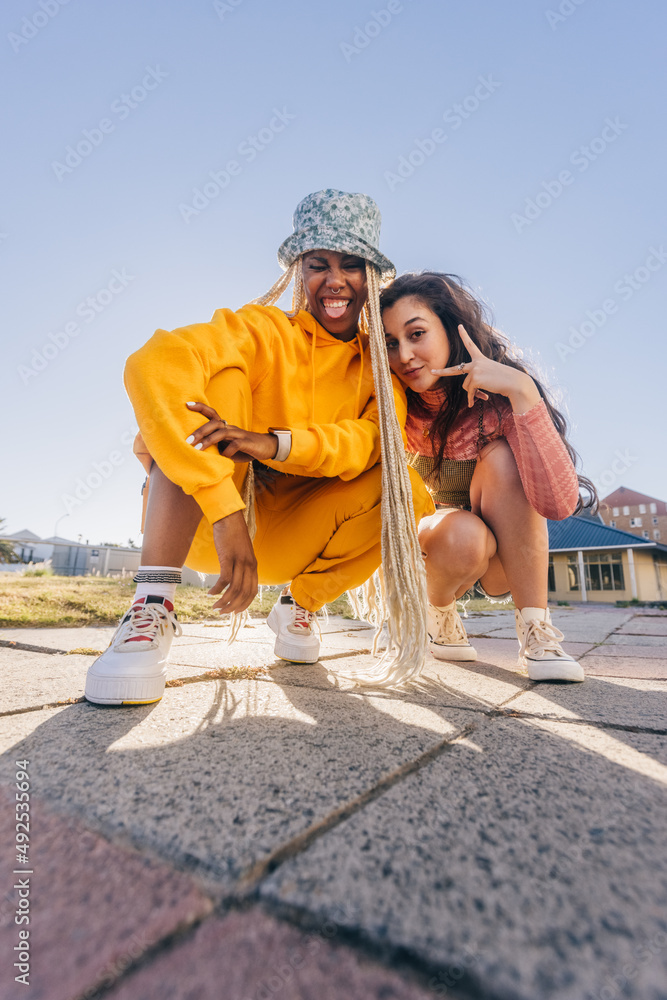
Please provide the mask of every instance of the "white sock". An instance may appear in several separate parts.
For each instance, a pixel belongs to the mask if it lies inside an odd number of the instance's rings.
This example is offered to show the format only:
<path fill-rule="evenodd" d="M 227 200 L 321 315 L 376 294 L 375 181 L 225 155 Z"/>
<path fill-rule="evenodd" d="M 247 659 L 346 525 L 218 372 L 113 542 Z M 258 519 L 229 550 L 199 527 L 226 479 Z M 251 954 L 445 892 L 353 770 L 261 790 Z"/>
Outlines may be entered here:
<path fill-rule="evenodd" d="M 531 607 L 527 607 L 519 610 L 526 625 L 532 620 L 544 621 L 547 617 L 547 609 Z"/>
<path fill-rule="evenodd" d="M 133 603 L 148 596 L 156 596 L 165 598 L 174 604 L 177 584 L 181 582 L 181 567 L 151 566 L 141 565 L 134 578 L 137 588 L 134 596 Z"/>

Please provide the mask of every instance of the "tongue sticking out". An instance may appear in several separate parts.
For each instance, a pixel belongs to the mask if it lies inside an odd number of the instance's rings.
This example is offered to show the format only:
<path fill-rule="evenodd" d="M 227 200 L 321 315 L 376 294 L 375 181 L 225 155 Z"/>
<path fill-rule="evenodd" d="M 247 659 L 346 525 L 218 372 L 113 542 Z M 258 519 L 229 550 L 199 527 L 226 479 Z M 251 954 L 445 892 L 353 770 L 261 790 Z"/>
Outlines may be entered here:
<path fill-rule="evenodd" d="M 333 301 L 330 300 L 323 302 L 325 311 L 328 317 L 334 319 L 338 319 L 344 315 L 348 304 L 347 300 Z"/>

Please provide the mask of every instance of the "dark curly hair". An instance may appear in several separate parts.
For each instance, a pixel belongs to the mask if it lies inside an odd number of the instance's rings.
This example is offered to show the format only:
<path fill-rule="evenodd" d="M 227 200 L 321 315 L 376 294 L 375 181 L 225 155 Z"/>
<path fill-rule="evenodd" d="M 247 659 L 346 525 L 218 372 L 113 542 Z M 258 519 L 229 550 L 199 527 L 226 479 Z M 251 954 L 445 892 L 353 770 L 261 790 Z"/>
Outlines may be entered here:
<path fill-rule="evenodd" d="M 406 296 L 415 297 L 436 314 L 442 323 L 448 337 L 450 352 L 447 366 L 451 367 L 472 360 L 458 333 L 458 325 L 462 324 L 473 341 L 485 356 L 529 375 L 533 380 L 556 428 L 575 466 L 580 459 L 567 439 L 567 421 L 551 400 L 546 390 L 535 375 L 512 351 L 509 340 L 493 327 L 486 309 L 457 275 L 426 271 L 421 273 L 406 273 L 382 290 L 380 296 L 380 309 L 384 311 Z M 422 403 L 420 395 L 407 387 L 406 391 L 410 411 L 421 417 L 432 417 L 431 437 L 435 452 L 435 473 L 440 468 L 448 435 L 460 411 L 467 404 L 467 395 L 462 386 L 462 380 L 443 380 L 439 383 L 447 388 L 447 396 L 435 417 Z M 595 512 L 598 506 L 598 496 L 593 483 L 586 477 L 578 475 L 579 486 L 589 495 L 585 498 L 580 495 L 575 514 L 585 507 Z M 493 396 L 489 395 L 489 401 L 501 418 Z"/>

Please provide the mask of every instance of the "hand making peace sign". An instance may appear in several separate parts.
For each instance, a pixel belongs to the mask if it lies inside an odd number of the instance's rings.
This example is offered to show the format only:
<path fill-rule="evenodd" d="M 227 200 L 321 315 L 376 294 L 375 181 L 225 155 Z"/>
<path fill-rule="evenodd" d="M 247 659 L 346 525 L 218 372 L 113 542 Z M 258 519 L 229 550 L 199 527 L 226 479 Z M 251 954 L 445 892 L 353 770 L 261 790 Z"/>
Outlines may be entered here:
<path fill-rule="evenodd" d="M 479 398 L 488 399 L 487 393 L 496 393 L 507 396 L 510 400 L 514 412 L 523 413 L 541 400 L 540 394 L 532 378 L 526 373 L 486 357 L 471 339 L 463 325 L 458 325 L 458 332 L 464 346 L 470 355 L 471 361 L 443 369 L 431 369 L 432 374 L 443 376 L 466 375 L 462 385 L 468 396 L 468 406 L 473 407 L 476 393 Z"/>

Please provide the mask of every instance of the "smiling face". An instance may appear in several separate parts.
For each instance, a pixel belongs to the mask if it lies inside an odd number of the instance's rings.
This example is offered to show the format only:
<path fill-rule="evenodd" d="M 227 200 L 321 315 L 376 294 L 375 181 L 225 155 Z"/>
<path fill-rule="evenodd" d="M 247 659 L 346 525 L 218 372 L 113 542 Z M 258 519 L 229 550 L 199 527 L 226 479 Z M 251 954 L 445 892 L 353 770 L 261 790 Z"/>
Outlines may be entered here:
<path fill-rule="evenodd" d="M 431 368 L 447 368 L 450 352 L 449 339 L 440 318 L 417 297 L 405 296 L 383 311 L 382 316 L 390 367 L 404 385 L 419 393 L 432 389 L 440 382 L 440 376 L 431 374 Z"/>
<path fill-rule="evenodd" d="M 336 338 L 342 341 L 352 340 L 356 335 L 359 316 L 367 298 L 367 284 L 364 258 L 329 250 L 315 250 L 305 254 L 302 263 L 304 287 L 309 310 L 321 325 Z"/>

